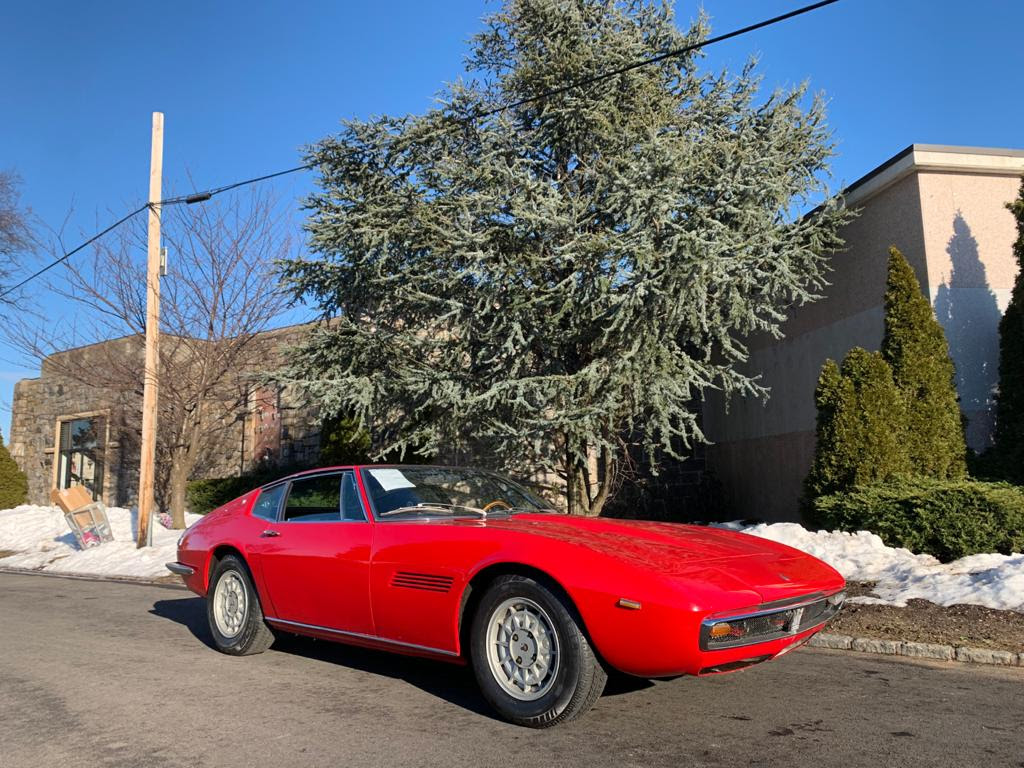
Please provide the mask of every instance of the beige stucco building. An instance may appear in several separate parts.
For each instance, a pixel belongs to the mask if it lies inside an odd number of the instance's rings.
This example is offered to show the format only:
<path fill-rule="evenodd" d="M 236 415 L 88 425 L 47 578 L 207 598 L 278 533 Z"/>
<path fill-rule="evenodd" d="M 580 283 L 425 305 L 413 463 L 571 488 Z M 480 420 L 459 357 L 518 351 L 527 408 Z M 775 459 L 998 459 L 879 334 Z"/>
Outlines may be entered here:
<path fill-rule="evenodd" d="M 704 426 L 709 439 L 708 466 L 722 483 L 734 514 L 768 520 L 796 519 L 801 485 L 812 461 L 815 439 L 814 387 L 825 359 L 841 360 L 853 345 L 878 350 L 883 337 L 883 299 L 889 245 L 897 245 L 910 262 L 946 333 L 955 365 L 961 408 L 967 420 L 967 445 L 979 452 L 990 445 L 993 425 L 993 392 L 998 380 L 998 322 L 1008 302 L 1017 268 L 1011 249 L 1016 236 L 1015 221 L 1004 205 L 1017 196 L 1024 171 L 1024 150 L 986 149 L 914 144 L 863 177 L 845 191 L 846 204 L 860 213 L 842 233 L 848 250 L 836 255 L 824 300 L 793 310 L 783 329 L 786 338 L 777 341 L 766 336 L 751 340 L 749 370 L 763 372 L 763 383 L 772 389 L 768 402 L 735 398 L 726 410 L 721 398 L 710 398 L 704 408 Z"/>

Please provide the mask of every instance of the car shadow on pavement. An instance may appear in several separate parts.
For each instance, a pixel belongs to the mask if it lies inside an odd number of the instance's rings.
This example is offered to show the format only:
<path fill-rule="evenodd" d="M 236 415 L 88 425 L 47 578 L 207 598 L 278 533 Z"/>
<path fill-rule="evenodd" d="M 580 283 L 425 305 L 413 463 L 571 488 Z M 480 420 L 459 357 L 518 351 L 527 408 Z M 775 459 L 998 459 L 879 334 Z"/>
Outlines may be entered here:
<path fill-rule="evenodd" d="M 208 624 L 205 599 L 198 597 L 187 597 L 189 598 L 157 600 L 150 611 L 151 614 L 170 620 L 183 625 L 199 640 L 209 648 L 216 650 Z"/>
<path fill-rule="evenodd" d="M 428 693 L 463 708 L 492 719 L 496 717 L 478 691 L 473 674 L 470 668 L 422 658 L 418 658 L 285 634 L 278 637 L 271 648 L 271 652 L 279 652 L 351 668 L 402 680 Z M 216 650 L 207 622 L 206 603 L 202 597 L 157 600 L 149 613 L 183 625 L 208 648 Z"/>
<path fill-rule="evenodd" d="M 430 694 L 473 712 L 494 719 L 498 719 L 480 694 L 471 668 L 423 658 L 413 657 L 282 633 L 271 647 L 271 652 L 280 652 L 402 680 Z M 197 597 L 157 600 L 149 613 L 183 625 L 201 642 L 210 649 L 216 650 L 208 624 L 205 599 Z M 614 696 L 644 689 L 653 686 L 652 681 L 613 673 L 609 678 L 603 696 Z"/>

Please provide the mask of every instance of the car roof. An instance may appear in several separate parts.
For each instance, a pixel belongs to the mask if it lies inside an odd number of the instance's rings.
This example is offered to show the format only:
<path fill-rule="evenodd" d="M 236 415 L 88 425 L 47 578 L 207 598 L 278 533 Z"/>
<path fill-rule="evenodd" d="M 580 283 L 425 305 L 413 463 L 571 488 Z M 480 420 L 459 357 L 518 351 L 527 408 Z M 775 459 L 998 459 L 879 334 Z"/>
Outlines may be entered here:
<path fill-rule="evenodd" d="M 367 463 L 361 464 L 333 465 L 304 470 L 287 475 L 264 484 L 258 487 L 265 487 L 296 478 L 337 471 L 382 468 L 438 469 L 454 469 L 484 471 L 490 471 L 479 467 L 469 466 L 393 463 Z"/>

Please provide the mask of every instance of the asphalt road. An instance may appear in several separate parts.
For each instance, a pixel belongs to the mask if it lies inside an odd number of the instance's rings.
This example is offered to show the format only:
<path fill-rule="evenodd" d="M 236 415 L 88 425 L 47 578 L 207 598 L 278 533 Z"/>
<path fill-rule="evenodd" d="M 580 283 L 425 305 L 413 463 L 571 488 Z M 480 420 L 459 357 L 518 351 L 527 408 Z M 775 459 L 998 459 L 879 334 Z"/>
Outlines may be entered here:
<path fill-rule="evenodd" d="M 881 657 L 806 649 L 738 674 L 652 683 L 614 684 L 583 721 L 542 732 L 508 725 L 491 717 L 467 669 L 307 640 L 289 640 L 256 657 L 230 658 L 210 648 L 203 601 L 180 589 L 0 574 L 0 765 L 4 768 L 67 766 L 429 766 L 730 766 L 984 766 L 1024 766 L 1024 670 L 913 663 Z"/>

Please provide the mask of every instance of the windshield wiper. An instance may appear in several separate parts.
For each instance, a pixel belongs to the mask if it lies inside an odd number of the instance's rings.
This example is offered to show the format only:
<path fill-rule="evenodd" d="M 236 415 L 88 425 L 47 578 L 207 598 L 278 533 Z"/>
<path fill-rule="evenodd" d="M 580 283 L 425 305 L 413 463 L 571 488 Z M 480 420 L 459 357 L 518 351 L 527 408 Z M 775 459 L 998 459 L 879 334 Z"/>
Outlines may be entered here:
<path fill-rule="evenodd" d="M 422 503 L 397 508 L 381 513 L 380 517 L 384 517 L 407 513 L 415 513 L 433 511 L 449 514 L 453 514 L 457 510 L 465 510 L 484 519 L 487 517 L 488 513 L 481 509 L 463 505 L 436 503 Z"/>

